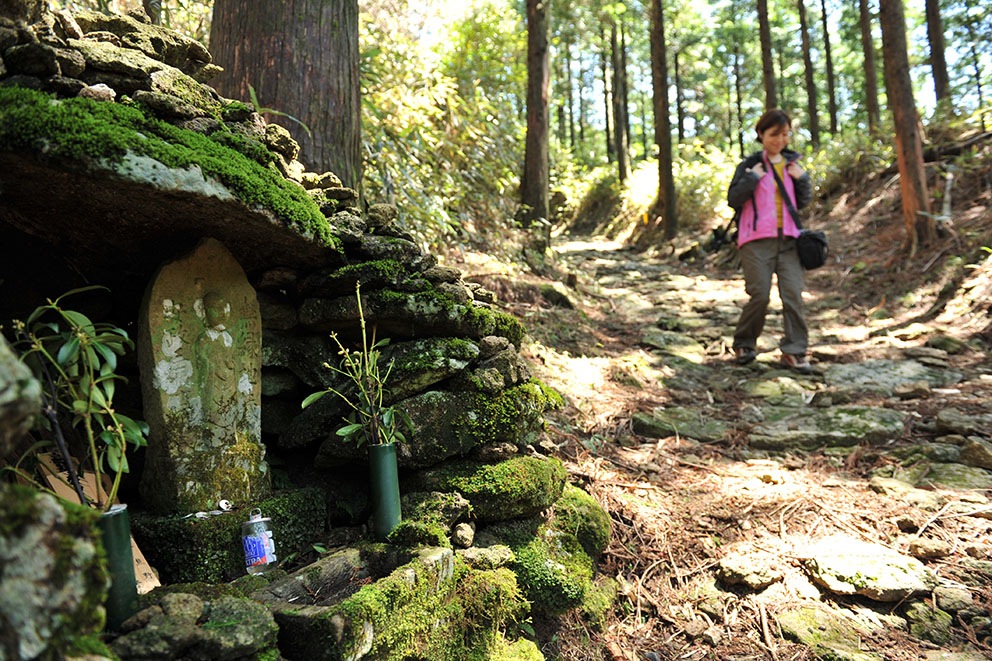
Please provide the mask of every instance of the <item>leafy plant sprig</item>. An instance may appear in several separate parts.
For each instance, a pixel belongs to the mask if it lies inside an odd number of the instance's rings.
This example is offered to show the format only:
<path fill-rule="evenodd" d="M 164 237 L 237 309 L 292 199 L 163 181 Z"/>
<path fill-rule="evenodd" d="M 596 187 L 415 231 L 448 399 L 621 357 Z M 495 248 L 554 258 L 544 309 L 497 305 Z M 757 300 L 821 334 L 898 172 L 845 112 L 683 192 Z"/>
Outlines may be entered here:
<path fill-rule="evenodd" d="M 330 337 L 337 344 L 341 358 L 337 367 L 325 362 L 324 366 L 348 379 L 356 388 L 356 395 L 350 396 L 333 387 L 313 393 L 303 400 L 302 407 L 306 408 L 327 393 L 333 393 L 342 399 L 351 410 L 345 420 L 345 424 L 336 431 L 337 435 L 360 444 L 364 442 L 374 445 L 407 440 L 399 427 L 401 423 L 408 431 L 412 431 L 412 424 L 406 412 L 398 411 L 394 406 L 383 406 L 384 396 L 388 391 L 385 385 L 395 363 L 391 359 L 383 372 L 381 367 L 382 357 L 381 349 L 389 344 L 388 337 L 376 341 L 374 329 L 370 340 L 367 335 L 360 293 L 360 283 L 355 283 L 360 323 L 362 346 L 360 350 L 352 350 L 344 347 L 336 333 L 331 333 Z"/>
<path fill-rule="evenodd" d="M 117 381 L 127 381 L 116 373 L 118 358 L 135 345 L 124 330 L 107 323 L 94 323 L 82 313 L 62 307 L 62 300 L 69 296 L 106 287 L 91 286 L 73 290 L 35 309 L 26 321 L 14 321 L 21 358 L 48 386 L 44 413 L 66 462 L 71 482 L 83 504 L 87 504 L 76 478 L 76 470 L 66 448 L 58 418 L 59 411 L 70 415 L 72 427 L 82 429 L 88 455 L 80 463 L 81 469 L 88 465 L 96 477 L 96 507 L 107 511 L 116 499 L 123 474 L 129 471 L 126 453 L 128 445 L 139 447 L 146 444 L 147 424 L 117 412 L 113 404 Z M 113 473 L 113 481 L 105 501 L 100 476 Z M 41 448 L 36 444 L 29 452 Z"/>
<path fill-rule="evenodd" d="M 286 117 L 300 125 L 309 137 L 313 137 L 311 131 L 305 123 L 293 116 L 287 113 L 272 108 L 264 107 L 259 103 L 255 89 L 249 83 L 248 87 L 251 100 L 256 112 L 263 114 L 268 114 Z"/>

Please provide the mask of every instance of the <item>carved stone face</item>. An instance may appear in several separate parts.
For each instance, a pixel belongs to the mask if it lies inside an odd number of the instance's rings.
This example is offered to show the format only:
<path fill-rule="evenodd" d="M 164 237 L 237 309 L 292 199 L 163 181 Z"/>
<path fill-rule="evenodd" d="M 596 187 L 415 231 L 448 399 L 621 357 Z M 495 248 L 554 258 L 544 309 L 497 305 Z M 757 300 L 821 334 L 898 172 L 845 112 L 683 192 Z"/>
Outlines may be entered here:
<path fill-rule="evenodd" d="M 230 317 L 231 310 L 231 306 L 223 296 L 215 292 L 207 292 L 203 298 L 206 323 L 209 328 L 220 329 L 226 327 Z"/>

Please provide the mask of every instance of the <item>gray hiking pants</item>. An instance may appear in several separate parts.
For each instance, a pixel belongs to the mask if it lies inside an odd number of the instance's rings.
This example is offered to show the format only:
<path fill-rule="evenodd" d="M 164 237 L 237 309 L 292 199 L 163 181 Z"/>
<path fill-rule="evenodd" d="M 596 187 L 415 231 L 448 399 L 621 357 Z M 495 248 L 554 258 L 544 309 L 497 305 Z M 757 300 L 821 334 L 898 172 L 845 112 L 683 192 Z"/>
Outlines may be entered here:
<path fill-rule="evenodd" d="M 804 315 L 802 293 L 804 285 L 803 273 L 793 237 L 757 239 L 739 247 L 746 292 L 750 298 L 743 309 L 734 334 L 734 348 L 754 349 L 763 329 L 770 296 L 772 275 L 777 273 L 778 289 L 783 306 L 784 324 L 784 336 L 779 345 L 783 353 L 802 355 L 806 354 L 808 343 L 808 330 Z"/>

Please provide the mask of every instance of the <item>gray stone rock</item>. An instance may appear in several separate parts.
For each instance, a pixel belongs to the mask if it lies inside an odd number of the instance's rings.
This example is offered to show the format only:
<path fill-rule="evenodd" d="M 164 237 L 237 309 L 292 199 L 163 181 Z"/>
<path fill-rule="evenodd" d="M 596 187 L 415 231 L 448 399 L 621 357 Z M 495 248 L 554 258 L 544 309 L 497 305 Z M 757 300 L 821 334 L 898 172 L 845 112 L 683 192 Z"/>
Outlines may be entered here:
<path fill-rule="evenodd" d="M 61 658 L 63 649 L 58 649 L 59 642 L 98 632 L 103 628 L 104 615 L 100 606 L 110 585 L 105 563 L 98 554 L 97 512 L 72 505 L 62 506 L 54 497 L 22 486 L 0 483 L 0 510 L 3 514 L 3 525 L 0 531 L 0 619 L 4 624 L 0 629 L 0 649 L 8 659 Z"/>
<path fill-rule="evenodd" d="M 755 426 L 750 433 L 751 447 L 771 450 L 812 449 L 824 446 L 852 446 L 861 443 L 880 444 L 898 437 L 903 432 L 904 413 L 882 408 L 859 406 L 847 406 L 834 408 L 797 411 L 789 408 L 765 409 L 765 421 Z"/>
<path fill-rule="evenodd" d="M 931 560 L 946 557 L 952 553 L 953 549 L 952 545 L 943 540 L 930 538 L 917 538 L 912 541 L 909 546 L 909 553 L 920 560 Z"/>
<path fill-rule="evenodd" d="M 974 603 L 974 599 L 970 590 L 965 587 L 960 587 L 953 585 L 939 585 L 934 591 L 938 606 L 942 610 L 951 613 L 956 613 L 972 607 Z"/>
<path fill-rule="evenodd" d="M 966 465 L 978 467 L 986 469 L 992 469 L 992 444 L 987 441 L 973 437 L 969 437 L 961 449 L 960 461 Z"/>
<path fill-rule="evenodd" d="M 849 616 L 838 610 L 824 605 L 813 605 L 782 611 L 776 616 L 786 638 L 808 646 L 817 657 L 848 661 L 883 661 L 883 656 L 874 653 L 862 651 L 861 641 L 864 635 L 868 632 L 867 628 L 853 617 Z"/>
<path fill-rule="evenodd" d="M 262 397 L 273 397 L 297 391 L 301 384 L 299 380 L 294 374 L 287 370 L 279 368 L 263 368 L 261 375 Z"/>
<path fill-rule="evenodd" d="M 291 161 L 298 156 L 300 149 L 299 145 L 291 136 L 290 132 L 285 128 L 277 124 L 267 124 L 265 131 L 265 143 L 274 151 L 286 157 L 286 159 Z"/>
<path fill-rule="evenodd" d="M 811 556 L 802 563 L 815 582 L 836 594 L 845 595 L 858 594 L 877 601 L 893 602 L 931 591 L 937 584 L 935 575 L 917 560 L 880 545 L 870 544 L 854 538 L 839 535 L 822 540 L 812 549 Z"/>
<path fill-rule="evenodd" d="M 670 331 L 656 330 L 650 330 L 643 335 L 641 339 L 642 343 L 671 355 L 678 356 L 694 363 L 702 363 L 705 358 L 705 347 L 692 337 L 687 335 Z"/>
<path fill-rule="evenodd" d="M 753 590 L 761 590 L 782 579 L 784 575 L 781 571 L 769 565 L 768 558 L 758 558 L 751 555 L 736 554 L 721 559 L 717 568 L 717 577 L 728 585 L 735 585 L 742 584 Z"/>
<path fill-rule="evenodd" d="M 2 334 L 0 337 L 0 457 L 6 456 L 16 442 L 30 429 L 35 415 L 41 411 L 42 402 L 40 382 L 34 378 L 30 370 L 18 358 Z"/>
<path fill-rule="evenodd" d="M 951 638 L 951 626 L 953 618 L 949 613 L 939 609 L 934 609 L 927 603 L 918 601 L 910 604 L 906 609 L 905 616 L 909 622 L 910 634 L 916 637 L 941 645 L 948 643 Z"/>
<path fill-rule="evenodd" d="M 106 14 L 97 11 L 75 10 L 74 18 L 82 32 L 87 33 L 101 32 L 112 34 L 118 38 L 120 45 L 136 50 L 149 57 L 181 70 L 190 75 L 199 74 L 207 63 L 211 62 L 211 56 L 202 44 L 175 31 L 159 26 L 140 21 L 131 16 L 122 14 Z"/>
<path fill-rule="evenodd" d="M 711 411 L 677 407 L 669 408 L 657 408 L 651 414 L 637 413 L 632 416 L 632 427 L 635 434 L 652 438 L 662 438 L 676 435 L 703 442 L 723 440 L 732 425 L 715 417 Z"/>
<path fill-rule="evenodd" d="M 281 368 L 289 371 L 308 387 L 314 390 L 332 386 L 339 387 L 343 384 L 333 371 L 323 365 L 328 362 L 335 364 L 338 349 L 327 335 L 296 335 L 273 330 L 264 330 L 263 337 L 261 359 L 263 368 Z"/>
<path fill-rule="evenodd" d="M 898 479 L 874 475 L 869 479 L 869 487 L 874 491 L 897 499 L 919 508 L 930 511 L 938 511 L 946 502 L 946 498 L 934 491 L 915 488 L 913 485 Z"/>
<path fill-rule="evenodd" d="M 170 119 L 190 119 L 204 115 L 203 111 L 181 100 L 173 95 L 143 90 L 139 90 L 133 94 L 134 100 L 149 108 L 153 113 L 160 117 Z"/>
<path fill-rule="evenodd" d="M 362 553 L 356 548 L 347 548 L 323 556 L 307 566 L 279 580 L 273 582 L 253 592 L 250 598 L 265 604 L 273 604 L 283 602 L 305 604 L 314 604 L 314 596 L 318 594 L 317 603 L 324 605 L 331 605 L 357 591 L 359 585 L 367 581 L 371 575 L 368 559 L 362 557 Z"/>
<path fill-rule="evenodd" d="M 18 45 L 7 49 L 3 54 L 3 59 L 8 70 L 14 73 L 39 77 L 47 77 L 61 74 L 58 62 L 56 50 L 49 45 L 35 42 Z"/>
<path fill-rule="evenodd" d="M 960 381 L 962 375 L 957 372 L 928 367 L 914 360 L 897 361 L 887 360 L 868 360 L 857 363 L 834 364 L 827 367 L 824 376 L 827 385 L 843 389 L 872 391 L 891 396 L 897 386 L 909 383 L 926 382 L 930 387 L 943 386 Z"/>
<path fill-rule="evenodd" d="M 465 549 L 471 547 L 475 537 L 476 530 L 474 522 L 462 522 L 456 524 L 452 532 L 452 543 L 456 546 Z"/>
<path fill-rule="evenodd" d="M 931 485 L 951 489 L 969 490 L 974 489 L 992 489 L 992 471 L 977 467 L 967 466 L 955 463 L 944 463 L 924 461 L 908 467 L 897 468 L 891 476 L 915 485 Z"/>
<path fill-rule="evenodd" d="M 283 296 L 262 292 L 258 292 L 257 296 L 258 300 L 262 326 L 265 329 L 284 331 L 290 330 L 297 325 L 297 317 L 296 308 L 289 299 Z"/>
<path fill-rule="evenodd" d="M 56 48 L 55 52 L 58 63 L 59 72 L 62 76 L 75 78 L 80 75 L 85 69 L 85 61 L 81 54 L 74 50 L 63 48 Z"/>
<path fill-rule="evenodd" d="M 229 659 L 250 658 L 275 653 L 278 629 L 272 615 L 264 605 L 249 599 L 227 596 L 202 603 L 202 621 L 190 620 L 186 611 L 179 618 L 164 611 L 160 614 L 154 612 L 148 617 L 145 626 L 131 631 L 114 640 L 110 648 L 123 659 L 173 658 Z M 182 595 L 185 601 L 200 600 L 192 595 Z M 171 599 L 163 596 L 161 600 L 167 602 Z"/>
<path fill-rule="evenodd" d="M 494 545 L 486 547 L 474 547 L 456 550 L 456 554 L 474 568 L 484 570 L 491 570 L 508 565 L 514 561 L 515 557 L 513 552 L 508 546 L 500 545 Z"/>
<path fill-rule="evenodd" d="M 937 429 L 939 433 L 948 434 L 959 434 L 963 436 L 967 436 L 986 433 L 992 426 L 992 415 L 977 416 L 965 414 L 953 408 L 948 408 L 940 411 L 937 415 Z"/>

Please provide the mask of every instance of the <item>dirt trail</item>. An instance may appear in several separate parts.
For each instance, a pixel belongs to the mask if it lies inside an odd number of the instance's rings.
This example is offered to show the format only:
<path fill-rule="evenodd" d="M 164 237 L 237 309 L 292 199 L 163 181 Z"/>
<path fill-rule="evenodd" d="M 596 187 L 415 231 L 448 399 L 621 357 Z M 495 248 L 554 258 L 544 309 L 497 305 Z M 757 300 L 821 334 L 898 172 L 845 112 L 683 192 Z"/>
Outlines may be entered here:
<path fill-rule="evenodd" d="M 874 310 L 837 291 L 838 269 L 812 275 L 807 298 L 814 374 L 800 377 L 777 364 L 782 312 L 774 294 L 757 361 L 743 368 L 731 362 L 730 339 L 745 294 L 738 272 L 679 265 L 675 259 L 641 256 L 604 240 L 560 242 L 555 250 L 562 267 L 578 276 L 575 289 L 561 289 L 574 307 L 536 285 L 507 284 L 500 293 L 512 311 L 524 320 L 534 341 L 526 351 L 538 376 L 567 396 L 568 406 L 551 418 L 548 433 L 572 473 L 612 514 L 615 536 L 600 565 L 603 572 L 618 579 L 621 593 L 615 614 L 601 632 L 583 626 L 580 619 L 548 624 L 547 658 L 576 659 L 992 659 L 990 576 L 970 569 L 988 559 L 992 529 L 988 505 L 989 485 L 950 489 L 926 478 L 933 468 L 965 460 L 929 455 L 967 437 L 939 427 L 938 413 L 953 408 L 974 424 L 973 443 L 986 439 L 979 423 L 992 415 L 992 365 L 984 353 L 957 346 L 953 355 L 923 344 L 934 333 L 907 324 L 895 333 L 872 333 Z M 908 555 L 915 540 L 937 540 L 944 555 L 923 562 L 943 583 L 964 586 L 973 603 L 952 612 L 951 638 L 906 632 L 905 610 L 911 599 L 883 603 L 857 595 L 841 596 L 813 584 L 808 567 L 816 541 L 838 534 Z M 755 448 L 756 431 L 784 406 L 801 412 L 792 428 L 802 433 L 804 421 L 841 406 L 871 407 L 900 420 L 899 431 L 877 442 L 801 443 L 769 452 Z M 796 633 L 786 620 L 805 605 L 820 608 L 818 617 L 842 616 L 856 622 L 854 648 L 830 652 Z M 847 386 L 830 377 L 837 366 L 873 364 L 924 365 L 929 382 L 902 379 L 894 392 Z M 736 582 L 723 565 L 728 557 L 745 557 L 774 580 Z M 869 488 L 872 473 L 919 479 L 908 494 Z M 676 410 L 683 415 L 668 434 L 648 424 Z M 490 278 L 487 285 L 499 289 L 499 279 Z"/>

